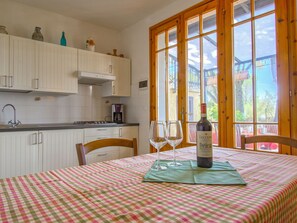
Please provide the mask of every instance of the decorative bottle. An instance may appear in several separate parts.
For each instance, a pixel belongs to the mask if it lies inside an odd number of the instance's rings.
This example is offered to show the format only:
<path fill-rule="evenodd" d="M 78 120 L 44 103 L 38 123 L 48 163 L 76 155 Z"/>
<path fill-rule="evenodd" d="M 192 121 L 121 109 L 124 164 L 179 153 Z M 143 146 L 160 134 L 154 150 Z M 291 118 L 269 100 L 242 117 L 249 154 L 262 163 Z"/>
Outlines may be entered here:
<path fill-rule="evenodd" d="M 197 166 L 200 167 L 207 168 L 211 168 L 213 163 L 213 159 L 212 138 L 212 127 L 211 123 L 207 120 L 206 105 L 205 103 L 201 103 L 201 118 L 198 122 L 196 126 L 197 130 L 196 134 L 197 152 Z"/>
<path fill-rule="evenodd" d="M 39 41 L 43 41 L 43 36 L 41 32 L 41 28 L 39 27 L 35 27 L 35 30 L 33 34 L 32 35 L 32 39 L 35 40 Z"/>
<path fill-rule="evenodd" d="M 60 45 L 65 46 L 67 46 L 67 42 L 65 37 L 65 33 L 63 30 L 62 35 L 62 36 L 60 40 Z"/>

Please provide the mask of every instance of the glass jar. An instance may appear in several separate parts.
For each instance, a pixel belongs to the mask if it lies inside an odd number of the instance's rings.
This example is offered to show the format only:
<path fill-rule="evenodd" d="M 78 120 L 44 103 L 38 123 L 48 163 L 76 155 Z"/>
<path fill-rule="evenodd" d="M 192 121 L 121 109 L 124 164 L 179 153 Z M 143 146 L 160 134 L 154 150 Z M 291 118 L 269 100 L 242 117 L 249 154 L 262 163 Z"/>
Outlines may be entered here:
<path fill-rule="evenodd" d="M 5 26 L 0 25 L 0 33 L 4 34 L 8 34 L 8 33 Z"/>

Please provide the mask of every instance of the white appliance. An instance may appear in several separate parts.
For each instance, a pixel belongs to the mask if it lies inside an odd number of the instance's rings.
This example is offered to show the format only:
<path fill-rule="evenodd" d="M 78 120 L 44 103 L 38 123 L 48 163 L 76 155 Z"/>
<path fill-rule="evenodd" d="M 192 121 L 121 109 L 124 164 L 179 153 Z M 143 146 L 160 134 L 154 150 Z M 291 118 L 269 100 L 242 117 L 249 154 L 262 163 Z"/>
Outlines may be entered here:
<path fill-rule="evenodd" d="M 108 81 L 112 81 L 116 80 L 116 77 L 113 75 L 106 74 L 94 73 L 79 71 L 78 74 L 78 83 L 83 84 L 95 85 L 99 85 L 103 83 Z"/>

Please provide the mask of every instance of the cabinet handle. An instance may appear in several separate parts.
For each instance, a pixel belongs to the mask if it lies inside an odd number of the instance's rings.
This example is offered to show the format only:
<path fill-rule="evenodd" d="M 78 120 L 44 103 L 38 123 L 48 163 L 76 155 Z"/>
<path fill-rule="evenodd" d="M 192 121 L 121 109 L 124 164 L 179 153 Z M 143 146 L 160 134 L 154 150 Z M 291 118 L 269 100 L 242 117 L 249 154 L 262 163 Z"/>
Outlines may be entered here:
<path fill-rule="evenodd" d="M 103 154 L 97 154 L 98 157 L 107 156 L 109 154 L 105 153 Z"/>
<path fill-rule="evenodd" d="M 122 128 L 120 128 L 119 131 L 119 137 L 122 137 Z"/>
<path fill-rule="evenodd" d="M 13 76 L 8 76 L 9 82 L 9 87 L 12 88 L 14 84 L 14 80 Z"/>
<path fill-rule="evenodd" d="M 7 76 L 5 75 L 1 77 L 4 77 L 4 83 L 3 87 L 8 87 L 7 80 Z"/>
<path fill-rule="evenodd" d="M 37 145 L 38 141 L 37 143 L 37 133 L 35 133 L 31 136 L 33 136 L 32 142 L 33 140 L 32 145 Z"/>
<path fill-rule="evenodd" d="M 32 80 L 34 80 L 34 87 L 33 88 L 35 89 L 39 89 L 39 79 L 37 78 Z"/>
<path fill-rule="evenodd" d="M 115 84 L 113 82 L 112 90 L 112 94 L 115 95 Z"/>
<path fill-rule="evenodd" d="M 97 131 L 106 131 L 108 129 L 104 129 L 100 128 L 101 129 L 97 129 Z"/>
<path fill-rule="evenodd" d="M 109 65 L 109 73 L 112 73 L 112 69 L 113 71 L 112 65 Z"/>
<path fill-rule="evenodd" d="M 44 133 L 40 132 L 38 134 L 38 144 L 42 144 L 43 142 L 43 134 Z"/>

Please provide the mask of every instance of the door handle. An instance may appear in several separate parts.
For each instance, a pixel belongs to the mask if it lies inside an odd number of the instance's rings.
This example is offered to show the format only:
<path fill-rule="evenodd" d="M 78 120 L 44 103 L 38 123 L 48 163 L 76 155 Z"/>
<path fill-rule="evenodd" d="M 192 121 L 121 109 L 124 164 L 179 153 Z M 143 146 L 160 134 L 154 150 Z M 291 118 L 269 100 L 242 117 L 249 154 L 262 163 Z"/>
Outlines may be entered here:
<path fill-rule="evenodd" d="M 7 75 L 5 75 L 1 77 L 4 77 L 4 82 L 3 87 L 8 87 L 7 79 Z"/>
<path fill-rule="evenodd" d="M 37 145 L 38 143 L 37 137 L 37 133 L 34 133 L 32 136 L 32 145 Z"/>
<path fill-rule="evenodd" d="M 8 76 L 9 82 L 9 86 L 8 87 L 12 88 L 14 84 L 14 80 L 13 76 Z"/>
<path fill-rule="evenodd" d="M 32 80 L 34 81 L 33 85 L 34 84 L 33 88 L 35 89 L 39 89 L 39 80 L 40 79 L 36 78 Z"/>
<path fill-rule="evenodd" d="M 113 68 L 112 70 L 112 65 L 109 65 L 109 73 L 113 73 L 112 72 Z"/>
<path fill-rule="evenodd" d="M 43 142 L 43 134 L 44 133 L 40 132 L 38 134 L 38 144 L 42 144 Z"/>

